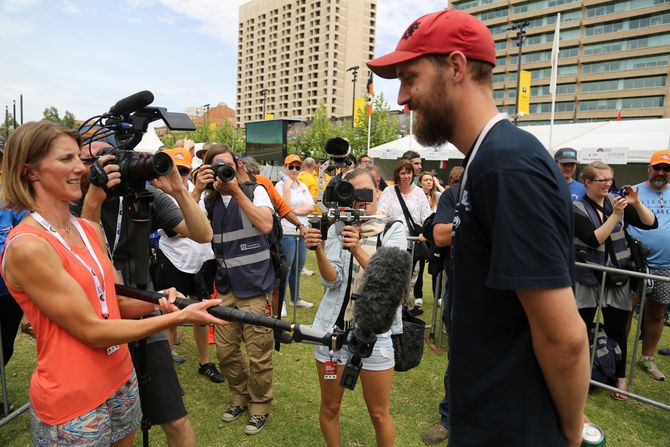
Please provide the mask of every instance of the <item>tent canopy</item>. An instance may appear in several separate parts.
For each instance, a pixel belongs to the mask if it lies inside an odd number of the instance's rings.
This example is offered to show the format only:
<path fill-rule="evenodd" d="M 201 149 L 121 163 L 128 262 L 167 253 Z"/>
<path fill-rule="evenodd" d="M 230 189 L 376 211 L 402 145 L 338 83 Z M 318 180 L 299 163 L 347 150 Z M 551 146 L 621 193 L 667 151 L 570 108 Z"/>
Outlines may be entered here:
<path fill-rule="evenodd" d="M 648 120 L 631 120 L 566 124 L 553 125 L 550 153 L 562 147 L 571 147 L 580 151 L 584 151 L 595 148 L 626 148 L 628 152 L 628 163 L 647 163 L 654 152 L 670 148 L 670 119 L 650 119 Z M 436 148 L 431 148 L 423 146 L 417 142 L 414 136 L 406 136 L 397 140 L 370 149 L 369 154 L 372 158 L 389 159 L 398 159 L 407 150 L 414 150 L 427 160 L 441 160 L 462 159 L 463 155 L 453 145 L 449 144 Z M 550 126 L 545 124 L 540 126 L 523 126 L 522 128 L 535 136 L 548 150 L 550 145 L 549 140 Z"/>
<path fill-rule="evenodd" d="M 141 140 L 134 150 L 139 151 L 137 152 L 153 153 L 157 152 L 160 147 L 164 145 L 157 135 L 153 127 L 149 126 L 146 132 L 143 136 Z"/>

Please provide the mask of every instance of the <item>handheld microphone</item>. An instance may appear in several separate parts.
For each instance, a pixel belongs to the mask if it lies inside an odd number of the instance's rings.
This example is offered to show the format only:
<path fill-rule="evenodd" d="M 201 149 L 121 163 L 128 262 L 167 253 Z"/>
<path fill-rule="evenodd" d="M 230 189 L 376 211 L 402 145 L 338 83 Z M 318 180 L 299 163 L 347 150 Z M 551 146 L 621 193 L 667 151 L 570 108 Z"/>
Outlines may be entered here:
<path fill-rule="evenodd" d="M 154 95 L 148 90 L 143 90 L 120 100 L 110 108 L 109 113 L 113 115 L 127 115 L 145 107 L 152 103 L 154 99 Z"/>
<path fill-rule="evenodd" d="M 369 260 L 363 276 L 364 282 L 356 294 L 352 295 L 355 300 L 353 311 L 353 316 L 356 326 L 376 334 L 384 333 L 390 329 L 403 295 L 408 288 L 412 266 L 412 259 L 410 254 L 405 250 L 393 247 L 380 247 Z"/>

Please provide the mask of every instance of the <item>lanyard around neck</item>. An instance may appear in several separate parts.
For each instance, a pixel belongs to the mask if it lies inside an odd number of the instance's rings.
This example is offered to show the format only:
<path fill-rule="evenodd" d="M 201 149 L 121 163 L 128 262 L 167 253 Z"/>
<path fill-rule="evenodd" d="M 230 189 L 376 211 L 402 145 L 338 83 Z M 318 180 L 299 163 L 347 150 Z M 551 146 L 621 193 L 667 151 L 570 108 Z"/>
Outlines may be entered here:
<path fill-rule="evenodd" d="M 461 181 L 461 187 L 460 191 L 459 202 L 462 200 L 466 184 L 466 181 L 468 176 L 469 168 L 473 161 L 480 147 L 483 140 L 494 125 L 495 126 L 498 122 L 507 119 L 508 115 L 504 113 L 498 113 L 488 122 L 482 130 L 472 149 L 468 155 L 468 161 L 465 167 Z"/>
<path fill-rule="evenodd" d="M 89 253 L 96 264 L 102 276 L 102 283 L 93 268 L 88 265 L 70 246 L 49 222 L 37 212 L 32 212 L 31 216 L 56 238 L 90 273 L 95 284 L 96 292 L 100 305 L 103 318 L 108 319 L 109 313 L 106 297 L 106 293 L 104 285 L 104 271 L 100 262 L 97 257 L 89 240 L 80 224 L 74 217 L 70 216 L 71 222 L 78 232 L 84 242 Z"/>

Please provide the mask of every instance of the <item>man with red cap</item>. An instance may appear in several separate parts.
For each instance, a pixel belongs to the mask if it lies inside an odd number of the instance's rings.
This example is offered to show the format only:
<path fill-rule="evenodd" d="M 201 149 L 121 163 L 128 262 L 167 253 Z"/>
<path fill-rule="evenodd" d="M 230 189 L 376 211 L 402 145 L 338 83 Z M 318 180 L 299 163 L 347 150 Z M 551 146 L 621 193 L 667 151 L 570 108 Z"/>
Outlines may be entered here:
<path fill-rule="evenodd" d="M 670 277 L 670 185 L 670 150 L 661 150 L 653 154 L 647 168 L 648 180 L 633 187 L 638 191 L 640 201 L 655 214 L 658 220 L 658 229 L 642 231 L 632 226 L 628 227 L 629 233 L 643 243 L 650 250 L 646 260 L 651 273 L 659 276 Z M 644 309 L 645 313 L 642 349 L 642 354 L 637 365 L 652 378 L 661 381 L 665 380 L 665 374 L 658 369 L 654 359 L 654 354 L 663 330 L 664 311 L 670 302 L 670 282 L 656 281 L 653 288 L 648 294 Z M 661 354 L 667 351 L 661 350 Z"/>
<path fill-rule="evenodd" d="M 450 275 L 451 314 L 449 364 L 449 446 L 580 446 L 589 380 L 588 344 L 584 324 L 578 314 L 572 289 L 574 260 L 572 204 L 567 186 L 552 157 L 536 138 L 512 125 L 505 114 L 498 114 L 492 95 L 492 70 L 496 62 L 494 39 L 485 25 L 467 13 L 449 9 L 422 16 L 407 28 L 394 51 L 367 64 L 377 76 L 400 79 L 398 102 L 415 111 L 414 129 L 419 143 L 434 147 L 451 141 L 466 157 L 453 229 L 453 260 Z"/>

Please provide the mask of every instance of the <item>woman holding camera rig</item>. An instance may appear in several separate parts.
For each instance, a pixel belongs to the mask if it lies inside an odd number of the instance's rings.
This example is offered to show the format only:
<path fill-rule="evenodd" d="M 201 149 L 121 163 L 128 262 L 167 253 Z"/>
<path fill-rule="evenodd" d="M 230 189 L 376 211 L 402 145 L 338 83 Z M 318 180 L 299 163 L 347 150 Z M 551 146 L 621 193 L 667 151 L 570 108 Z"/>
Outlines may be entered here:
<path fill-rule="evenodd" d="M 102 230 L 98 224 L 71 216 L 68 204 L 81 198 L 80 180 L 86 169 L 79 157 L 80 137 L 76 131 L 45 120 L 21 125 L 7 140 L 3 165 L 2 199 L 9 209 L 32 211 L 9 235 L 2 258 L 2 274 L 10 291 L 33 325 L 37 338 L 37 367 L 32 377 L 30 389 L 31 413 L 31 431 L 34 445 L 101 445 L 130 446 L 141 419 L 137 382 L 126 343 L 185 322 L 199 324 L 224 323 L 206 312 L 206 308 L 219 303 L 214 300 L 178 310 L 172 303 L 177 295 L 174 289 L 169 290 L 169 300 L 160 299 L 160 309 L 168 314 L 141 320 L 123 320 L 141 316 L 153 310 L 153 305 L 115 295 L 114 283 L 120 279 L 107 255 Z M 108 164 L 105 168 L 111 187 L 119 183 L 118 165 Z M 112 154 L 100 158 L 102 163 L 113 159 Z"/>
<path fill-rule="evenodd" d="M 655 215 L 640 202 L 637 191 L 627 184 L 615 194 L 608 192 L 614 181 L 614 171 L 605 163 L 596 160 L 583 169 L 580 177 L 586 189 L 586 194 L 574 203 L 575 240 L 576 260 L 616 268 L 628 269 L 632 261 L 625 233 L 625 225 L 632 225 L 641 229 L 652 229 L 658 226 Z M 629 277 L 607 273 L 602 304 L 604 328 L 609 337 L 617 342 L 622 352 L 621 359 L 616 362 L 616 388 L 626 391 L 625 375 L 627 338 L 626 324 L 632 306 Z M 590 327 L 596 314 L 602 275 L 591 269 L 576 267 L 575 295 L 579 312 L 587 327 Z M 617 400 L 626 400 L 626 395 L 614 393 L 610 396 Z"/>
<path fill-rule="evenodd" d="M 308 248 L 315 249 L 318 267 L 326 291 L 317 311 L 313 327 L 329 331 L 335 325 L 341 328 L 351 327 L 351 302 L 348 297 L 358 290 L 368 261 L 378 246 L 406 249 L 405 231 L 402 222 L 397 221 L 387 227 L 386 221 L 373 218 L 365 221 L 357 227 L 338 221 L 330 226 L 326 242 L 322 241 L 320 229 L 308 228 L 305 241 Z M 393 446 L 395 438 L 394 426 L 390 411 L 390 397 L 395 363 L 391 333 L 402 333 L 402 325 L 399 307 L 391 329 L 383 334 L 377 334 L 377 340 L 371 357 L 362 359 L 362 370 L 360 374 L 364 397 L 375 431 L 378 446 Z M 321 430 L 328 447 L 341 445 L 339 418 L 340 407 L 344 389 L 339 384 L 344 367 L 351 355 L 345 344 L 340 351 L 332 352 L 322 346 L 314 348 L 321 393 L 319 417 Z M 365 215 L 375 215 L 378 192 L 369 171 L 358 167 L 345 175 L 344 181 L 348 181 L 357 189 L 367 188 L 373 190 L 373 201 L 369 203 L 356 202 L 353 207 L 365 210 Z"/>

